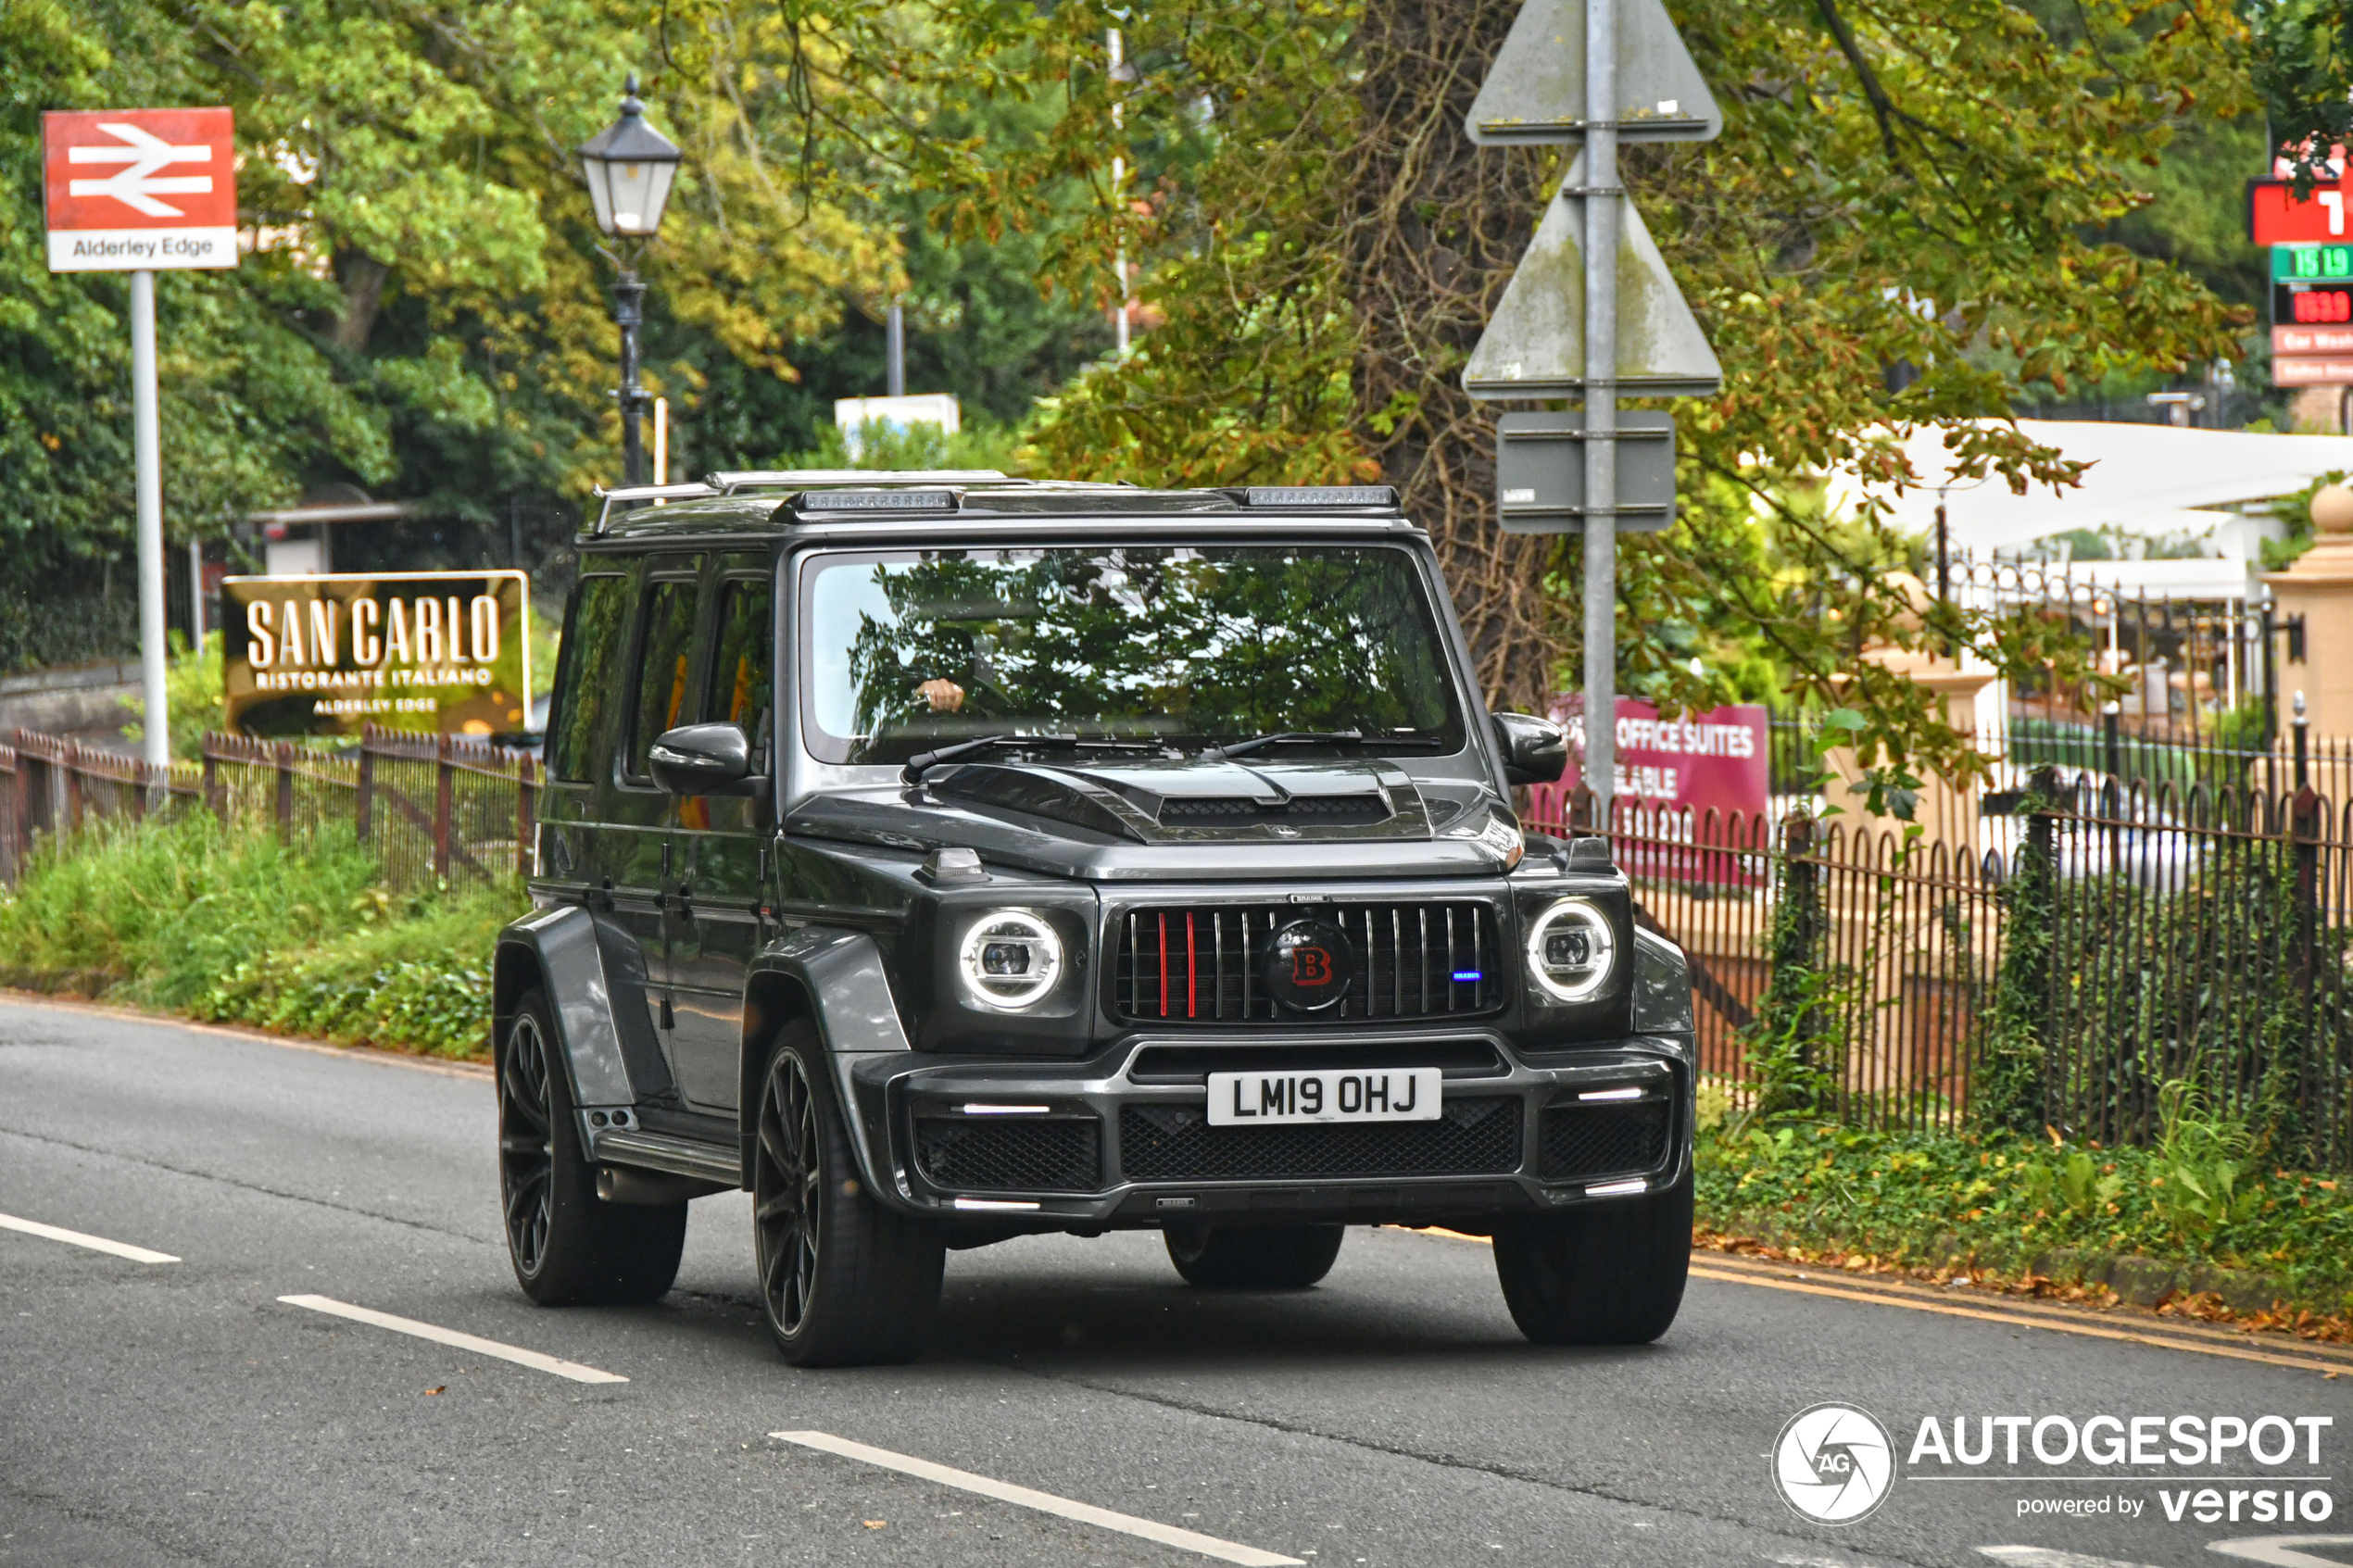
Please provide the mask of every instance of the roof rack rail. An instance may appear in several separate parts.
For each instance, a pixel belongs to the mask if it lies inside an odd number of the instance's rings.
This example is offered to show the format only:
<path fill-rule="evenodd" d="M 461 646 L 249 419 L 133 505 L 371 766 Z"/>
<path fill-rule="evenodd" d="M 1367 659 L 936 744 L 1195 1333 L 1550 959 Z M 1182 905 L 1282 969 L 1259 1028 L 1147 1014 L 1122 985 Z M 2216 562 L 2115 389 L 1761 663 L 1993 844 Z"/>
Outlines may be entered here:
<path fill-rule="evenodd" d="M 594 533 L 600 535 L 608 525 L 615 502 L 626 505 L 709 497 L 720 494 L 708 484 L 697 481 L 674 484 L 622 486 L 608 489 L 600 485 L 595 487 L 591 494 L 602 503 Z"/>
<path fill-rule="evenodd" d="M 718 471 L 709 474 L 705 482 L 717 495 L 732 495 L 746 488 L 798 488 L 812 486 L 873 486 L 876 485 L 985 483 L 1026 484 L 1028 481 L 1012 478 L 996 470 L 784 470 Z"/>

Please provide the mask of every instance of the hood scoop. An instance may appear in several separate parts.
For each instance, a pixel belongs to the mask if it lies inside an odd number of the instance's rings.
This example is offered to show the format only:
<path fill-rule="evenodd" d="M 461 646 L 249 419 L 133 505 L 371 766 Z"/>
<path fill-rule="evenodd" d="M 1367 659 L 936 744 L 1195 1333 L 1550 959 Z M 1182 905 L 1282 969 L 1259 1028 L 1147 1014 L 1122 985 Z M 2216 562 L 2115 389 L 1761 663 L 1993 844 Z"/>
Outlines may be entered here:
<path fill-rule="evenodd" d="M 1288 841 L 1311 839 L 1428 838 L 1428 811 L 1413 781 L 1400 770 L 1377 759 L 1314 763 L 1183 760 L 1087 767 L 1013 763 L 967 763 L 933 779 L 935 795 L 1144 843 Z"/>

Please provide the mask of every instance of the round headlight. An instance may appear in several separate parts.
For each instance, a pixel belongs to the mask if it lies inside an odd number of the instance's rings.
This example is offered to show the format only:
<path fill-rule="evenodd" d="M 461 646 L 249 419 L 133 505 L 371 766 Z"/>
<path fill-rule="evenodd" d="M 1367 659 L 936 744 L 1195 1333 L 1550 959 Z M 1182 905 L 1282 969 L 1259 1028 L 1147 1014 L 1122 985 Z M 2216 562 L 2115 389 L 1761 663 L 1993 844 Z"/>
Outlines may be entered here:
<path fill-rule="evenodd" d="M 1615 964 L 1615 936 L 1606 917 L 1597 906 L 1581 897 L 1570 897 L 1553 904 L 1532 925 L 1525 956 L 1530 979 L 1549 997 L 1562 1002 L 1583 1001 L 1596 995 L 1607 982 Z"/>
<path fill-rule="evenodd" d="M 1055 986 L 1063 960 L 1062 942 L 1048 923 L 1034 915 L 1013 910 L 989 912 L 974 924 L 962 944 L 961 971 L 967 996 L 983 1007 L 1012 1010 L 1026 1009 L 1041 999 Z"/>

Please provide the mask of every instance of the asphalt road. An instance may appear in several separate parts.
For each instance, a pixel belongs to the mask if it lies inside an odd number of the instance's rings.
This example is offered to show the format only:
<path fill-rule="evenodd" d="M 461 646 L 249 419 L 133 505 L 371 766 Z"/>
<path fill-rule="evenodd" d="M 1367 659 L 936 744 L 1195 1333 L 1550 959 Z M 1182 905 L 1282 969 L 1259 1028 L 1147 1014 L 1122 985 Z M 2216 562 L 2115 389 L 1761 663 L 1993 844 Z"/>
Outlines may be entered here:
<path fill-rule="evenodd" d="M 798 1373 L 775 1358 L 751 1307 L 748 1206 L 738 1195 L 697 1203 L 678 1289 L 648 1309 L 538 1311 L 514 1288 L 499 1237 L 488 1077 L 8 999 L 0 1008 L 0 1564 L 626 1563 L 1205 1564 L 1216 1557 L 772 1436 L 810 1432 L 1202 1536 L 1315 1567 L 1468 1564 L 2217 1564 L 2212 1543 L 2297 1534 L 2353 1538 L 2353 1361 L 2344 1374 L 2059 1331 L 1998 1311 L 1989 1319 L 1792 1290 L 1790 1274 L 1695 1279 L 1678 1324 L 1657 1346 L 1620 1350 L 1541 1349 L 1516 1336 L 1480 1244 L 1391 1230 L 1353 1232 L 1327 1283 L 1301 1294 L 1211 1295 L 1182 1286 L 1152 1235 L 1029 1239 L 950 1256 L 942 1328 L 928 1357 L 911 1368 Z M 1876 1513 L 1844 1528 L 1808 1523 L 1782 1503 L 1768 1458 L 1793 1415 L 1832 1399 L 1872 1412 L 1906 1461 L 1922 1417 L 2051 1415 L 2309 1417 L 2318 1462 L 2159 1467 L 1906 1463 Z M 2326 1523 L 2168 1522 L 2158 1495 L 2240 1475 L 2326 1477 L 2296 1486 L 2329 1498 Z M 320 1296 L 625 1377 L 595 1384 L 282 1301 Z M 10 1225 L 56 1227 L 176 1257 L 147 1263 Z M 2268 1549 L 2276 1562 L 2353 1562 L 2353 1545 Z M 2110 1508 L 2085 1517 L 2020 1516 L 2020 1505 L 2074 1498 Z"/>

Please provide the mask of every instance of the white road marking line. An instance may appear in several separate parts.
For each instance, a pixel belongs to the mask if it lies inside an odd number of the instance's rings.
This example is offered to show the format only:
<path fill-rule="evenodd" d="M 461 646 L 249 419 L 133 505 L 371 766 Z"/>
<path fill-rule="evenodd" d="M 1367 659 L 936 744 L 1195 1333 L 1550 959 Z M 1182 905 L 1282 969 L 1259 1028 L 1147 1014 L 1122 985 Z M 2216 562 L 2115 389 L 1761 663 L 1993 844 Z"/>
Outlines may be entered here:
<path fill-rule="evenodd" d="M 2295 1549 L 2302 1546 L 2353 1546 L 2353 1536 L 2284 1536 L 2208 1542 L 2207 1550 L 2279 1568 L 2343 1568 L 2339 1559 L 2325 1559 Z"/>
<path fill-rule="evenodd" d="M 175 1263 L 182 1261 L 176 1256 L 92 1235 L 0 1213 L 0 1229 L 11 1230 L 120 1257 L 131 1261 L 151 1264 Z"/>
<path fill-rule="evenodd" d="M 1305 1568 L 1303 1561 L 1076 1501 L 816 1431 L 780 1431 L 768 1434 L 772 1437 L 1085 1524 L 1088 1524 L 1249 1568 Z"/>
<path fill-rule="evenodd" d="M 280 1302 L 389 1330 L 515 1363 L 585 1384 L 618 1384 L 629 1382 L 626 1377 L 579 1363 L 425 1323 L 368 1309 L 321 1296 L 306 1294 L 280 1296 Z"/>
<path fill-rule="evenodd" d="M 2145 1568 L 2145 1565 L 2122 1562 L 2117 1560 L 2092 1556 L 2031 1545 L 1995 1545 L 1975 1547 L 1977 1553 L 2020 1568 Z"/>

